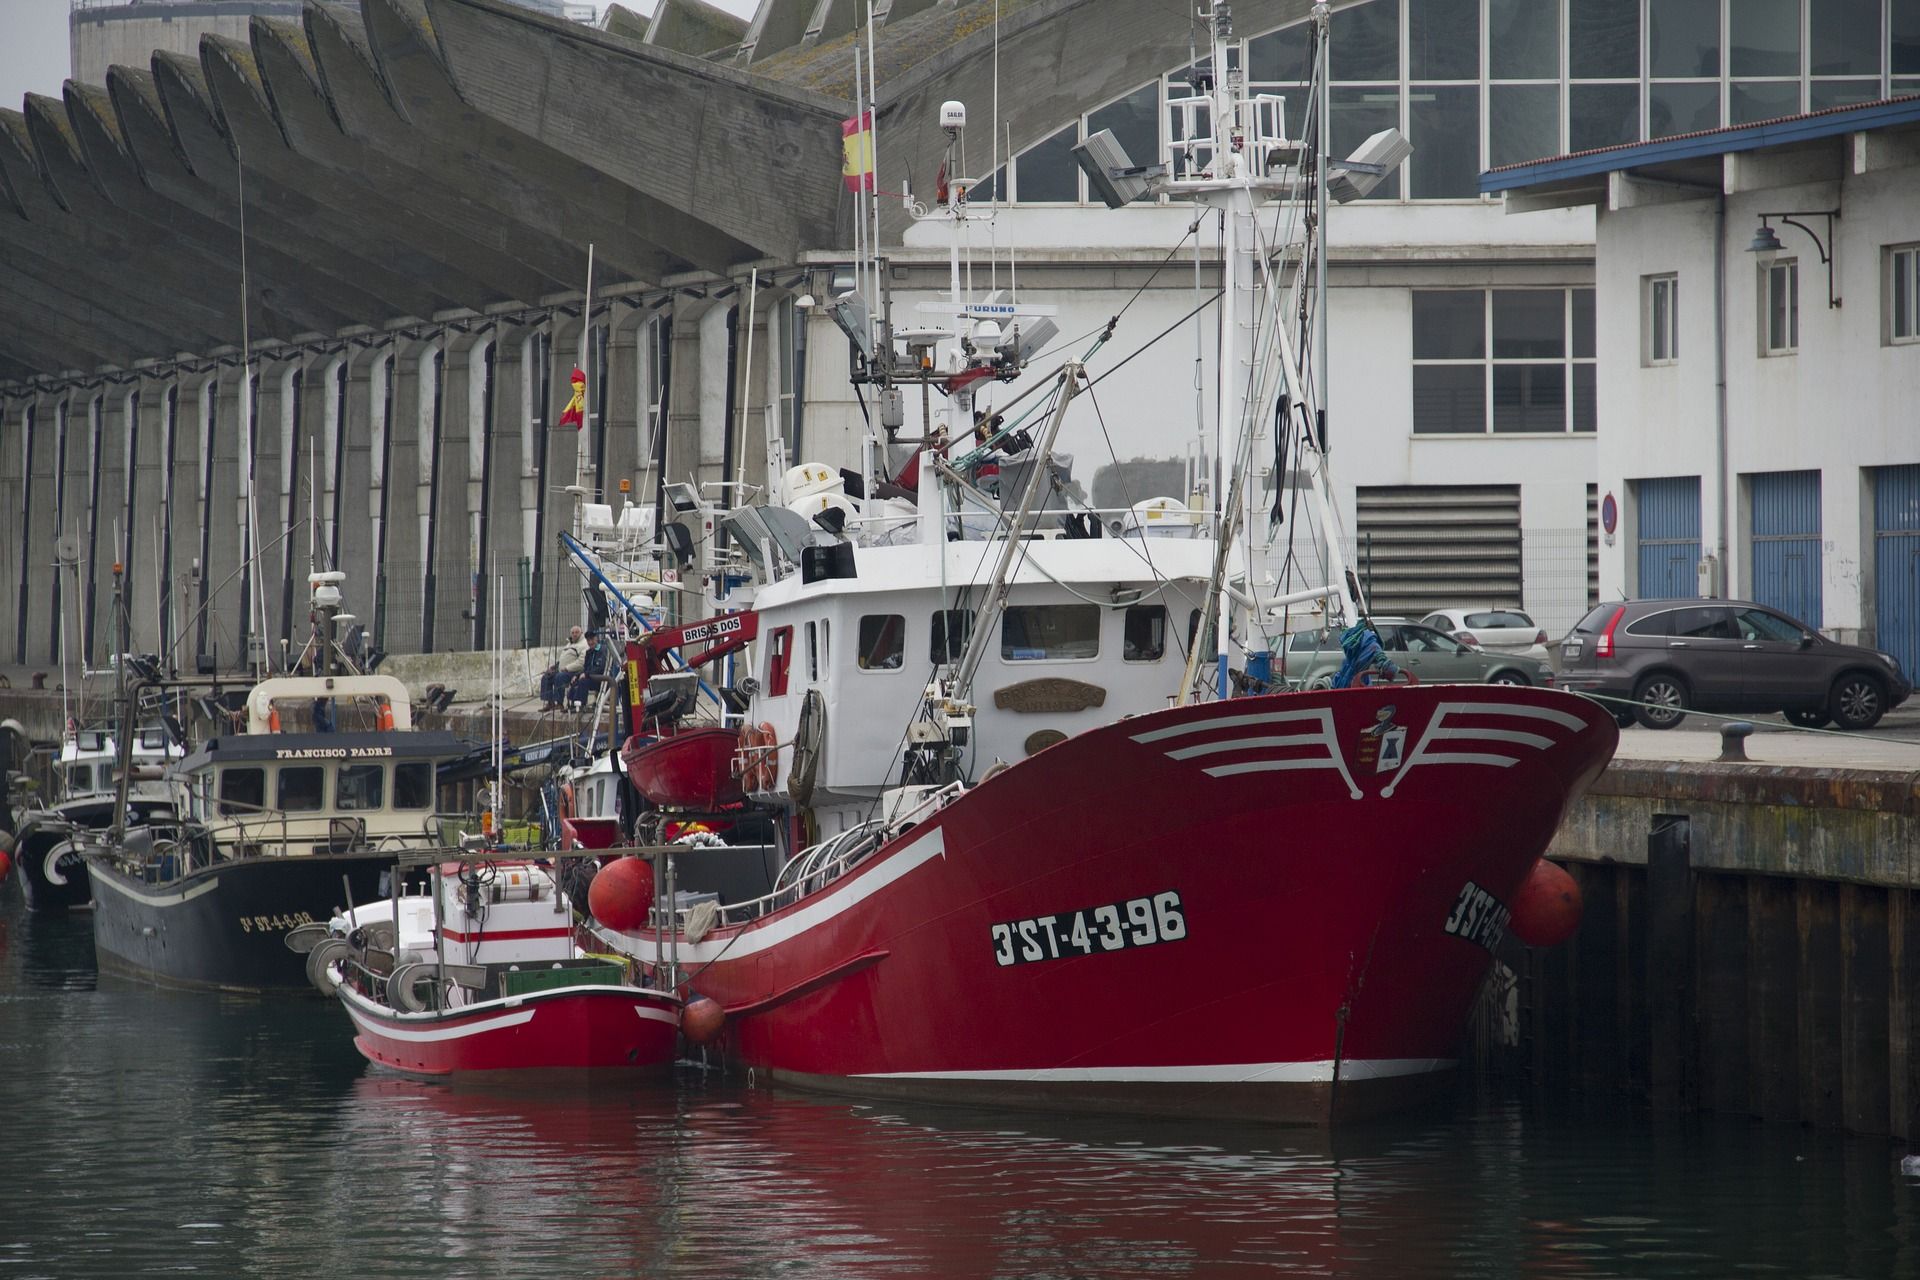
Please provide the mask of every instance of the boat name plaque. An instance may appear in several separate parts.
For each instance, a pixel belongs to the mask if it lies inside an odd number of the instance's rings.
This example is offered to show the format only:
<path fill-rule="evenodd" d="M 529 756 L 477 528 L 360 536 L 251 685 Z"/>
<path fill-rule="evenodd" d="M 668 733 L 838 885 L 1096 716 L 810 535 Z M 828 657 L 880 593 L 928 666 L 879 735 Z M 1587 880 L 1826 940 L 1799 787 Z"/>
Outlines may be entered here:
<path fill-rule="evenodd" d="M 321 759 L 376 758 L 391 757 L 394 753 L 391 746 L 358 746 L 346 747 L 281 748 L 275 750 L 275 760 Z"/>
<path fill-rule="evenodd" d="M 1000 709 L 1026 713 L 1067 713 L 1104 706 L 1107 695 L 1105 688 L 1091 683 L 1060 677 L 1046 677 L 1032 679 L 997 689 L 994 693 L 994 705 Z"/>

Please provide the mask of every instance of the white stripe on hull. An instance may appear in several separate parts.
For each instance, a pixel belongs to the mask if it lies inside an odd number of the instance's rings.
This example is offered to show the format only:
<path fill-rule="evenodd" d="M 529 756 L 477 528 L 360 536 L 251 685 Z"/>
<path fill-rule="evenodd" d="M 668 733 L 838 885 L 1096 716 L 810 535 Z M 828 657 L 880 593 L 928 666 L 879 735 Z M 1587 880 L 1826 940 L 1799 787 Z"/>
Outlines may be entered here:
<path fill-rule="evenodd" d="M 187 890 L 155 895 L 141 892 L 121 884 L 111 873 L 92 874 L 91 879 L 96 891 L 103 885 L 114 892 L 145 905 L 161 908 L 180 905 L 213 891 L 220 881 L 217 876 Z"/>
<path fill-rule="evenodd" d="M 965 1080 L 1028 1083 L 1332 1083 L 1334 1076 L 1335 1060 L 1308 1062 L 1217 1064 L 1185 1066 L 1133 1066 L 952 1071 L 864 1073 L 852 1078 L 882 1080 Z M 1456 1059 L 1353 1059 L 1339 1063 L 1339 1078 L 1344 1081 L 1412 1076 L 1448 1071 L 1455 1067 Z"/>
<path fill-rule="evenodd" d="M 678 944 L 679 963 L 705 964 L 724 956 L 735 961 L 772 948 L 833 919 L 945 852 L 943 831 L 937 827 L 920 836 L 879 865 L 838 890 L 831 890 L 802 908 L 759 927 L 748 926 L 739 933 L 711 941 Z M 616 932 L 633 954 L 645 959 L 661 960 L 666 953 L 658 941 Z"/>
<path fill-rule="evenodd" d="M 515 997 L 512 1001 L 486 1002 L 511 1011 L 494 1017 L 477 1017 L 486 1011 L 486 1005 L 472 1006 L 455 1015 L 463 1019 L 457 1026 L 409 1026 L 397 1023 L 402 1019 L 429 1024 L 446 1020 L 446 1015 L 434 1013 L 396 1014 L 342 987 L 343 1003 L 355 1024 L 364 1032 L 407 1043 L 429 1043 L 455 1040 L 483 1033 L 526 1024 L 536 1016 L 537 1008 L 519 1008 L 524 997 Z M 635 1006 L 638 1018 L 678 1025 L 678 1016 L 671 1011 L 645 1006 Z M 605 992 L 615 990 L 604 986 L 583 986 L 542 993 L 541 1003 L 550 1003 L 555 996 L 585 992 Z"/>

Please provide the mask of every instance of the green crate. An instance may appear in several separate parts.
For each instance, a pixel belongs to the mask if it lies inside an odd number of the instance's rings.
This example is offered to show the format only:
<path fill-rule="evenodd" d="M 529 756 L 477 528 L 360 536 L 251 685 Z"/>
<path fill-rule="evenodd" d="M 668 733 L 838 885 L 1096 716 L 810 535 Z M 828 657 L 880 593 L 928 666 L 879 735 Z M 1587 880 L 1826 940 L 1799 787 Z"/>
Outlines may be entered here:
<path fill-rule="evenodd" d="M 504 995 L 510 997 L 580 985 L 620 985 L 624 980 L 624 965 L 594 960 L 578 960 L 565 962 L 553 962 L 550 966 L 528 967 L 507 971 L 502 974 Z"/>

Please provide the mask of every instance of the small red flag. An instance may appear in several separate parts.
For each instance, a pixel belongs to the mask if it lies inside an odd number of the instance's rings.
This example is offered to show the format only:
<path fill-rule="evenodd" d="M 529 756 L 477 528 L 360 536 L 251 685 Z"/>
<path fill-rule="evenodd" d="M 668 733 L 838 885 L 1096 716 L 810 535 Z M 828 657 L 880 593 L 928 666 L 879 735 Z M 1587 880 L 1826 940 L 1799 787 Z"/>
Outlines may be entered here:
<path fill-rule="evenodd" d="M 576 430 L 584 428 L 584 402 L 586 375 L 576 366 L 571 372 L 572 395 L 559 420 L 559 426 L 574 426 Z"/>

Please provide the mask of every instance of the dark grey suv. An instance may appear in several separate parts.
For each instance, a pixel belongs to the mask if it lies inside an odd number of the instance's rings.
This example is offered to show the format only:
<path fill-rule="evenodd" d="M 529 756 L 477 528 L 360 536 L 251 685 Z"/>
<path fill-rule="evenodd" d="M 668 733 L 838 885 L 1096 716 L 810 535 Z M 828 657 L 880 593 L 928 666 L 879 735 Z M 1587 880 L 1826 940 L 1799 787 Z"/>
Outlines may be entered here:
<path fill-rule="evenodd" d="M 1843 729 L 1865 730 L 1911 694 L 1911 683 L 1892 656 L 1873 649 L 1830 641 L 1796 620 L 1761 605 L 1743 601 L 1699 599 L 1652 599 L 1605 603 L 1591 610 L 1562 641 L 1560 686 L 1565 690 L 1634 699 L 1631 716 L 1647 727 L 1661 730 L 1679 724 L 1689 709 L 1747 714 L 1781 712 L 1794 724 L 1816 728 L 1832 723 Z M 1615 713 L 1626 724 L 1627 708 Z"/>

